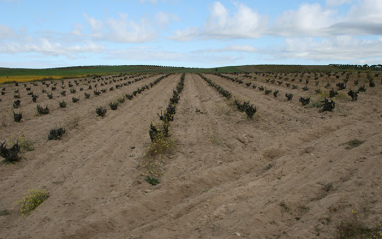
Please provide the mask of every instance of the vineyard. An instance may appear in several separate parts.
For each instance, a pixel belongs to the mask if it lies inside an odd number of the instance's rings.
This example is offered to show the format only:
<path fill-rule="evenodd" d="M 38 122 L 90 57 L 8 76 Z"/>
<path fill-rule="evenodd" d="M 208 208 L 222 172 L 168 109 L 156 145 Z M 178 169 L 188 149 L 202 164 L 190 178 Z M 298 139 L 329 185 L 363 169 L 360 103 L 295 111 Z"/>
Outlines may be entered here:
<path fill-rule="evenodd" d="M 0 145 L 0 238 L 283 238 L 382 238 L 382 160 L 382 74 L 369 71 L 243 72 L 211 72 L 173 73 L 148 72 L 87 76 L 79 78 L 1 84 L 0 106 L 1 112 Z M 20 201 L 30 189 L 43 189 L 34 207 L 20 207 Z"/>

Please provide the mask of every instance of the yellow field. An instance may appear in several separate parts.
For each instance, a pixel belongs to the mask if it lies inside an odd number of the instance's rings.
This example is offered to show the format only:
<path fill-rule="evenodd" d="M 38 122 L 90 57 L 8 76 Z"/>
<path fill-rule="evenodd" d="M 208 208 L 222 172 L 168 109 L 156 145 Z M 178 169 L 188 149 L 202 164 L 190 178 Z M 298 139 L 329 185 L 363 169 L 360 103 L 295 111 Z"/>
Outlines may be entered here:
<path fill-rule="evenodd" d="M 27 82 L 36 80 L 49 79 L 61 79 L 66 77 L 68 76 L 60 75 L 48 75 L 44 76 L 38 75 L 26 75 L 22 76 L 0 76 L 0 83 L 11 82 L 17 81 L 18 82 Z M 84 76 L 86 75 L 79 75 L 75 76 L 71 76 L 70 78 L 79 78 Z"/>

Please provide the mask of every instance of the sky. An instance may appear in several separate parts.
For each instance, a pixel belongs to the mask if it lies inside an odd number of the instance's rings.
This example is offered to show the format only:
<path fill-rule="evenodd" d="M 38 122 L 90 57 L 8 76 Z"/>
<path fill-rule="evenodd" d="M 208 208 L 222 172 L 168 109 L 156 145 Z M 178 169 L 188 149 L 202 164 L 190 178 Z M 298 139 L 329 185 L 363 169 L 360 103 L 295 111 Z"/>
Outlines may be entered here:
<path fill-rule="evenodd" d="M 382 0 L 241 0 L 237 1 L 227 0 L 214 1 L 202 0 L 64 0 L 0 0 L 0 67 L 39 68 L 98 65 L 149 65 L 199 67 L 203 68 L 238 65 L 273 64 L 324 65 L 331 64 L 382 64 Z"/>

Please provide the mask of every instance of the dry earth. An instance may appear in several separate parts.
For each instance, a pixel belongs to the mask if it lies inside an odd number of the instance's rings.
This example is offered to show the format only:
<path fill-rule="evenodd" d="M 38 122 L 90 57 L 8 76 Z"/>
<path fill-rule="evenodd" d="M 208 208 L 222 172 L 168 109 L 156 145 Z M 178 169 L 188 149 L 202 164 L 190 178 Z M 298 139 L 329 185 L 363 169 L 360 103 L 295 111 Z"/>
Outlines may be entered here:
<path fill-rule="evenodd" d="M 148 75 L 145 79 L 85 100 L 82 92 L 92 93 L 84 80 L 76 89 L 77 93 L 61 96 L 58 89 L 51 100 L 41 93 L 42 84 L 31 88 L 41 95 L 34 104 L 22 86 L 4 85 L 7 94 L 0 96 L 1 121 L 0 136 L 1 143 L 20 131 L 34 142 L 35 150 L 22 153 L 19 163 L 0 166 L 0 210 L 6 209 L 10 214 L 0 216 L 0 238 L 202 238 L 335 238 L 339 222 L 358 220 L 370 227 L 382 222 L 382 88 L 380 76 L 376 81 L 376 86 L 359 95 L 358 101 L 353 102 L 344 92 L 337 97 L 335 111 L 321 113 L 318 108 L 301 105 L 298 101 L 299 96 L 312 95 L 312 100 L 317 99 L 313 80 L 307 92 L 300 90 L 305 82 L 295 82 L 300 88 L 293 90 L 284 85 L 265 83 L 266 76 L 248 79 L 241 75 L 233 77 L 281 92 L 277 98 L 258 90 L 210 74 L 204 75 L 243 100 L 249 100 L 258 108 L 254 118 L 248 119 L 197 74 L 187 74 L 175 117 L 170 126 L 170 133 L 177 145 L 173 153 L 165 156 L 164 174 L 159 179 L 161 184 L 153 186 L 146 182 L 139 167 L 150 141 L 148 132 L 150 123 L 158 119 L 157 113 L 165 109 L 181 75 L 177 74 L 166 77 L 156 85 L 124 103 L 115 112 L 109 109 L 104 119 L 95 114 L 96 106 L 106 106 L 117 98 L 157 79 L 160 75 Z M 27 191 L 38 186 L 46 188 L 51 196 L 28 216 L 21 216 L 16 200 L 21 200 Z M 21 96 L 21 108 L 14 111 L 23 111 L 23 120 L 19 123 L 13 122 L 13 93 L 19 87 Z M 56 126 L 64 126 L 67 132 L 60 141 L 48 141 L 49 130 Z M 35 113 L 37 104 L 51 108 L 50 114 L 39 116 Z M 357 147 L 350 147 L 348 142 L 355 139 L 365 142 Z M 67 108 L 61 110 L 57 103 L 62 100 L 69 102 Z M 284 96 L 286 92 L 293 92 L 294 98 L 288 102 Z M 73 95 L 81 97 L 79 102 L 71 103 Z M 323 89 L 324 82 L 336 79 L 322 79 L 319 86 Z M 116 84 L 108 79 L 107 89 Z M 84 92 L 78 90 L 82 85 Z M 354 83 L 351 77 L 349 85 Z"/>

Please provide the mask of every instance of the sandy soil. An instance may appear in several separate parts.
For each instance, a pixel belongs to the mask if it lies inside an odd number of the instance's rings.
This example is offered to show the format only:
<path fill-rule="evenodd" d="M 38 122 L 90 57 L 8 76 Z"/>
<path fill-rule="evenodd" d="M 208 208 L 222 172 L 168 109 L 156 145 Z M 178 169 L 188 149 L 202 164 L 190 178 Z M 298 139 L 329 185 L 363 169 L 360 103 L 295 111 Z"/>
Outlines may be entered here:
<path fill-rule="evenodd" d="M 314 90 L 328 82 L 340 82 L 342 78 L 320 79 L 320 85 L 316 87 L 313 79 L 309 84 L 309 91 L 302 91 L 303 82 L 293 82 L 299 89 L 291 89 L 283 85 L 265 83 L 269 76 L 251 74 L 251 78 L 227 75 L 281 92 L 277 98 L 253 88 L 232 82 L 215 75 L 205 75 L 241 99 L 250 101 L 258 108 L 253 120 L 248 119 L 197 74 L 186 74 L 185 86 L 180 99 L 174 121 L 170 124 L 170 133 L 177 145 L 173 153 L 165 156 L 165 168 L 159 185 L 153 186 L 146 182 L 139 166 L 150 142 L 148 131 L 150 123 L 158 119 L 157 113 L 165 109 L 181 75 L 177 74 L 167 77 L 153 87 L 126 101 L 115 111 L 109 110 L 103 119 L 94 113 L 97 106 L 108 107 L 109 102 L 114 101 L 119 97 L 155 80 L 162 75 L 149 75 L 145 79 L 117 89 L 115 85 L 126 81 L 113 82 L 98 89 L 115 87 L 97 97 L 87 87 L 87 82 L 82 82 L 84 91 L 79 91 L 80 85 L 75 87 L 77 93 L 60 96 L 58 88 L 51 100 L 41 93 L 42 85 L 32 86 L 40 95 L 36 103 L 32 102 L 23 86 L 5 85 L 7 93 L 0 97 L 1 119 L 0 138 L 2 142 L 19 131 L 34 142 L 35 150 L 21 153 L 22 159 L 18 163 L 0 167 L 0 210 L 6 209 L 10 215 L 0 216 L 0 238 L 222 238 L 334 238 L 339 222 L 357 220 L 368 225 L 382 223 L 382 93 L 380 79 L 376 80 L 376 86 L 359 95 L 359 100 L 354 102 L 346 95 L 348 88 L 336 98 L 336 107 L 333 112 L 321 112 L 316 108 L 302 105 L 297 101 L 300 96 L 312 96 L 312 100 L 318 100 Z M 27 217 L 22 217 L 15 200 L 20 200 L 28 190 L 39 186 L 46 188 L 52 195 Z M 56 126 L 64 126 L 68 131 L 60 141 L 49 141 L 47 137 L 50 129 Z M 13 91 L 20 88 L 21 108 L 13 110 Z M 50 106 L 51 114 L 39 116 L 35 113 L 37 104 Z M 12 111 L 24 113 L 21 123 L 13 122 Z M 365 142 L 359 146 L 352 148 L 347 143 L 355 138 Z M 62 100 L 69 102 L 67 108 L 61 109 L 57 103 Z M 293 101 L 286 101 L 285 92 L 294 93 Z M 73 95 L 80 96 L 80 102 L 70 102 Z M 84 99 L 83 92 L 91 93 L 90 99 Z"/>

